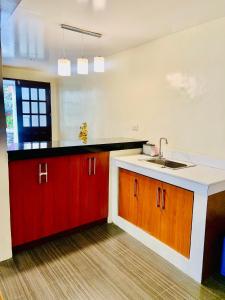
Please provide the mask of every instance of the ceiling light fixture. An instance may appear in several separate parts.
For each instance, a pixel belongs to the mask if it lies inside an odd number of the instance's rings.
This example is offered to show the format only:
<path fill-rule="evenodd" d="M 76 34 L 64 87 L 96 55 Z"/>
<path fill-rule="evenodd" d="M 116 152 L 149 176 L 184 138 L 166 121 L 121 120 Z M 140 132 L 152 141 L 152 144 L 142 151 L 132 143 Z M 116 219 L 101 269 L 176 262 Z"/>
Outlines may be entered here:
<path fill-rule="evenodd" d="M 99 73 L 103 73 L 105 69 L 104 58 L 105 57 L 97 56 L 99 57 L 94 57 L 94 72 Z"/>
<path fill-rule="evenodd" d="M 82 57 L 77 59 L 77 74 L 83 75 L 87 75 L 89 70 L 88 69 L 88 58 L 85 58 L 85 53 L 84 48 L 85 50 L 84 43 L 84 39 L 82 35 L 82 42 L 81 40 L 82 48 Z"/>
<path fill-rule="evenodd" d="M 63 57 L 59 59 L 58 60 L 58 75 L 61 76 L 71 76 L 71 62 L 70 60 L 65 58 L 65 48 L 64 33 L 64 29 L 63 31 L 63 36 L 62 40 L 63 48 Z"/>
<path fill-rule="evenodd" d="M 94 32 L 87 30 L 72 26 L 64 24 L 61 24 L 61 28 L 67 30 L 83 34 L 88 35 L 99 38 L 103 37 L 102 36 L 102 34 L 100 33 Z"/>
<path fill-rule="evenodd" d="M 95 32 L 64 24 L 59 25 L 63 30 L 67 30 L 82 34 L 83 35 L 88 35 L 93 37 L 100 38 L 101 38 L 103 34 Z M 82 57 L 77 59 L 77 73 L 80 74 L 84 75 L 88 74 L 88 58 Z M 99 57 L 94 57 L 94 72 L 100 73 L 104 72 L 104 57 L 98 56 Z M 69 73 L 69 67 L 71 71 L 71 66 L 70 61 L 65 62 L 66 59 L 60 59 L 60 64 L 63 65 L 66 70 L 66 72 L 64 69 L 64 72 L 59 72 L 59 64 L 58 67 L 58 73 Z M 60 65 L 61 70 L 63 69 L 62 65 L 61 67 Z M 68 75 L 61 75 L 64 76 L 70 76 Z M 67 65 L 67 67 L 64 66 Z"/>
<path fill-rule="evenodd" d="M 69 59 L 64 58 L 60 58 L 59 60 L 58 58 L 58 75 L 61 76 L 71 76 L 71 63 Z"/>
<path fill-rule="evenodd" d="M 77 61 L 77 73 L 83 75 L 87 75 L 88 73 L 88 59 L 86 58 L 78 58 Z"/>

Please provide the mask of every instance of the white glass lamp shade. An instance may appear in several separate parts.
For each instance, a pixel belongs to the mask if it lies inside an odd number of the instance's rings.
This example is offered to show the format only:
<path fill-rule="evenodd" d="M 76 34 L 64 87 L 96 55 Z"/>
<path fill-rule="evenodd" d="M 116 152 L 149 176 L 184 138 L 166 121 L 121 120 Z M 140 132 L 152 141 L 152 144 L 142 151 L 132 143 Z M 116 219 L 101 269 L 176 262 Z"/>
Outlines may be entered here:
<path fill-rule="evenodd" d="M 99 73 L 103 73 L 105 70 L 105 64 L 104 57 L 94 57 L 94 72 Z"/>
<path fill-rule="evenodd" d="M 77 61 L 77 73 L 80 74 L 84 75 L 88 74 L 88 59 L 86 58 L 78 58 Z"/>
<path fill-rule="evenodd" d="M 58 75 L 61 76 L 71 76 L 71 61 L 67 59 L 61 58 L 62 59 L 58 59 Z"/>

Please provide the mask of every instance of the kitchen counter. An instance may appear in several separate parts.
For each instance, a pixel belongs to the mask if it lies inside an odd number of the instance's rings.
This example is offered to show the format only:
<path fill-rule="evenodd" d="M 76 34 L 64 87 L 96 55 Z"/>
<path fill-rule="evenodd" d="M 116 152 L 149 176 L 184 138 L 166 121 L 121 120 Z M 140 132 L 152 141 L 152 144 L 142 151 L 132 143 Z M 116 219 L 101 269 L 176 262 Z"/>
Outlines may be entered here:
<path fill-rule="evenodd" d="M 113 139 L 89 140 L 85 145 L 79 141 L 62 141 L 50 143 L 27 143 L 20 145 L 15 145 L 11 146 L 8 152 L 9 156 L 9 179 L 12 247 L 22 247 L 25 245 L 56 234 L 61 234 L 66 231 L 74 229 L 84 225 L 91 224 L 95 222 L 106 222 L 108 215 L 109 173 L 110 173 L 110 157 L 117 155 L 127 155 L 131 153 L 140 153 L 143 141 L 130 139 L 119 138 Z M 29 230 L 28 223 L 33 230 Z"/>
<path fill-rule="evenodd" d="M 193 157 L 187 153 L 184 157 L 190 157 L 187 164 L 195 163 L 195 166 L 176 170 L 163 167 L 159 165 L 145 161 L 149 156 L 139 154 L 113 157 L 111 161 L 111 177 L 110 188 L 111 220 L 115 224 L 174 265 L 178 268 L 197 281 L 200 282 L 212 273 L 217 265 L 222 249 L 220 249 L 221 237 L 224 233 L 225 227 L 225 169 L 209 166 L 213 160 L 206 162 L 205 165 L 201 163 L 204 159 L 200 157 L 199 162 Z M 126 170 L 158 180 L 161 184 L 165 183 L 173 186 L 173 190 L 182 188 L 193 193 L 193 203 L 191 229 L 190 244 L 190 256 L 186 257 L 150 234 L 119 215 L 119 179 L 120 169 Z M 174 158 L 175 154 L 171 154 L 174 161 L 185 162 Z M 155 200 L 148 199 L 154 203 Z M 131 190 L 135 186 L 131 185 Z M 174 216 L 179 217 L 174 212 Z M 175 226 L 176 223 L 169 224 Z"/>
<path fill-rule="evenodd" d="M 169 183 L 178 185 L 185 188 L 195 190 L 197 186 L 201 186 L 205 187 L 208 195 L 217 193 L 225 190 L 225 170 L 198 164 L 185 168 L 174 170 L 176 169 L 165 168 L 159 165 L 145 161 L 150 158 L 149 156 L 141 155 L 131 155 L 133 156 L 118 157 L 117 160 L 119 163 L 129 166 L 133 166 L 132 171 L 140 172 L 144 175 L 158 179 Z M 143 172 L 139 169 L 142 168 Z"/>
<path fill-rule="evenodd" d="M 13 144 L 8 146 L 8 157 L 9 161 L 26 159 L 46 157 L 51 157 L 65 155 L 79 154 L 90 153 L 94 153 L 104 151 L 126 150 L 129 149 L 142 148 L 142 145 L 147 142 L 147 140 L 124 138 L 106 138 L 104 139 L 89 139 L 86 144 L 79 140 L 69 141 L 59 140 L 61 141 L 43 142 L 29 142 L 17 144 Z"/>

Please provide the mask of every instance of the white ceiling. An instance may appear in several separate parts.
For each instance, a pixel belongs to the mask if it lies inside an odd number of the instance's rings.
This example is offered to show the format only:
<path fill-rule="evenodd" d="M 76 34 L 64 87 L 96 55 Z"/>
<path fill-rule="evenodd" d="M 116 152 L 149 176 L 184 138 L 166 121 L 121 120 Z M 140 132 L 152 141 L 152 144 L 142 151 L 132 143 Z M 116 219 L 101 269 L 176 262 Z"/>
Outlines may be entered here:
<path fill-rule="evenodd" d="M 3 62 L 7 65 L 26 67 L 50 71 L 56 73 L 56 61 L 62 55 L 64 43 L 67 56 L 75 63 L 77 57 L 83 55 L 91 57 L 95 55 L 101 55 L 108 56 L 126 49 L 137 46 L 151 40 L 215 19 L 220 18 L 225 16 L 225 0 L 22 0 L 13 15 L 3 24 L 2 33 Z M 62 23 L 102 33 L 103 37 L 100 39 L 81 35 L 76 33 L 65 31 L 63 40 L 63 33 L 59 26 Z M 100 2 L 101 6 L 97 6 Z"/>

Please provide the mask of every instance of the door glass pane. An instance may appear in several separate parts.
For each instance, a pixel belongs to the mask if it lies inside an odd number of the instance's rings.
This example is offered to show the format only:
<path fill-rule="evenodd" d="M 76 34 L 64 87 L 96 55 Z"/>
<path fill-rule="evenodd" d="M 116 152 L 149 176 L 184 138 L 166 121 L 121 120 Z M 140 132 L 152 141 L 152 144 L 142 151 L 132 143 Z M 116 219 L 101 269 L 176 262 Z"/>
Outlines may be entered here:
<path fill-rule="evenodd" d="M 37 95 L 37 89 L 35 88 L 31 88 L 31 100 L 38 100 Z"/>
<path fill-rule="evenodd" d="M 45 116 L 40 115 L 40 127 L 46 127 L 47 125 L 47 117 Z"/>
<path fill-rule="evenodd" d="M 44 89 L 39 89 L 39 100 L 42 101 L 46 101 L 46 90 Z"/>
<path fill-rule="evenodd" d="M 38 121 L 38 115 L 32 115 L 32 127 L 38 127 L 39 126 Z"/>
<path fill-rule="evenodd" d="M 29 88 L 22 87 L 22 99 L 25 100 L 29 100 Z"/>
<path fill-rule="evenodd" d="M 39 143 L 37 142 L 33 142 L 32 145 L 32 149 L 39 149 Z"/>
<path fill-rule="evenodd" d="M 30 127 L 30 115 L 24 115 L 23 118 L 23 127 Z"/>
<path fill-rule="evenodd" d="M 40 148 L 47 148 L 47 142 L 41 142 L 40 144 Z"/>
<path fill-rule="evenodd" d="M 25 150 L 31 149 L 31 143 L 26 142 L 26 144 L 25 142 L 23 147 L 24 149 Z"/>
<path fill-rule="evenodd" d="M 30 109 L 29 102 L 27 101 L 23 101 L 22 104 L 22 110 L 23 114 L 29 114 L 30 113 Z"/>
<path fill-rule="evenodd" d="M 42 102 L 40 102 L 39 105 L 39 113 L 42 114 L 46 114 L 46 103 Z"/>
<path fill-rule="evenodd" d="M 31 102 L 31 110 L 32 114 L 37 114 L 38 112 L 38 102 Z"/>

